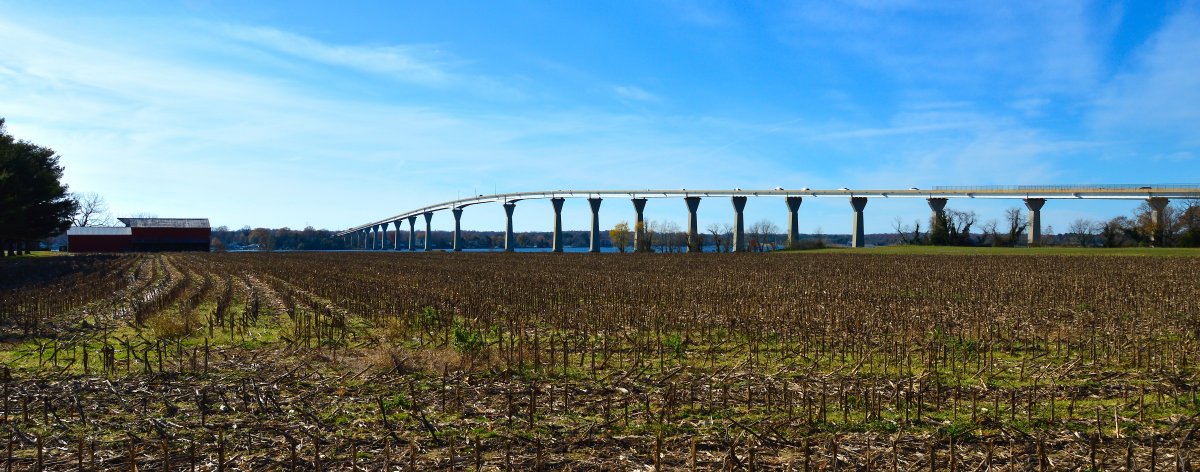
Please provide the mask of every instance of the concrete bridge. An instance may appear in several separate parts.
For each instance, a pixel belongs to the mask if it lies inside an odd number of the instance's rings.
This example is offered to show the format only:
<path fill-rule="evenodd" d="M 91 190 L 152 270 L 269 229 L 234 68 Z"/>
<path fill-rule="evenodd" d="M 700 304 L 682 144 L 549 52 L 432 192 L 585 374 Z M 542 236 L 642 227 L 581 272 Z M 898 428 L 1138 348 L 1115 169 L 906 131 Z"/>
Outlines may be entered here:
<path fill-rule="evenodd" d="M 864 212 L 869 198 L 918 198 L 926 200 L 934 218 L 943 216 L 949 199 L 1021 199 L 1029 212 L 1028 242 L 1034 243 L 1041 239 L 1041 209 L 1048 200 L 1106 199 L 1145 200 L 1151 206 L 1153 223 L 1161 222 L 1170 199 L 1200 199 L 1200 184 L 1119 184 L 1114 185 L 1007 186 L 937 187 L 927 190 L 914 188 L 893 190 L 854 190 L 846 188 L 830 190 L 800 189 L 734 190 L 558 190 L 482 195 L 435 204 L 350 228 L 335 235 L 351 238 L 357 248 L 386 250 L 384 236 L 392 224 L 399 235 L 402 223 L 407 222 L 409 227 L 407 250 L 416 250 L 415 227 L 418 217 L 423 218 L 426 234 L 422 249 L 428 252 L 432 218 L 435 212 L 449 210 L 454 218 L 453 251 L 461 251 L 464 245 L 461 235 L 461 218 L 466 207 L 487 203 L 502 203 L 506 216 L 505 251 L 513 251 L 515 244 L 512 219 L 517 203 L 524 200 L 549 199 L 554 211 L 552 252 L 563 252 L 561 212 L 565 198 L 587 198 L 591 209 L 590 252 L 600 252 L 599 211 L 604 198 L 630 198 L 635 212 L 634 246 L 638 250 L 647 250 L 643 226 L 643 211 L 650 198 L 683 198 L 688 212 L 688 251 L 698 251 L 701 246 L 696 212 L 703 198 L 730 198 L 733 209 L 733 251 L 747 251 L 744 229 L 743 210 L 749 197 L 782 197 L 788 210 L 787 236 L 789 247 L 798 240 L 798 214 L 803 198 L 848 198 L 852 211 L 852 247 L 862 247 L 864 243 Z M 398 235 L 392 249 L 400 250 L 400 239 Z M 1152 241 L 1161 241 L 1161 233 L 1152 236 Z"/>

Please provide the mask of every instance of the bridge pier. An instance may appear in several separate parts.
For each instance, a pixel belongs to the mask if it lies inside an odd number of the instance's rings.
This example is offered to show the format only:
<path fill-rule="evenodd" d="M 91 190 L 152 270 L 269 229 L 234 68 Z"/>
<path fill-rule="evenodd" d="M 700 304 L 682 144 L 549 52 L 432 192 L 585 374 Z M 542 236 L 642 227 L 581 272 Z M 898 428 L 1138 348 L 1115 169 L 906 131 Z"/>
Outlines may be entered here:
<path fill-rule="evenodd" d="M 504 252 L 515 252 L 515 241 L 513 227 L 513 215 L 516 203 L 514 202 L 507 202 L 503 204 L 506 215 L 506 227 L 504 241 Z"/>
<path fill-rule="evenodd" d="M 369 250 L 375 250 L 378 243 L 378 225 L 371 226 L 371 237 Z"/>
<path fill-rule="evenodd" d="M 366 249 L 367 245 L 368 229 L 360 229 L 357 233 L 356 249 Z"/>
<path fill-rule="evenodd" d="M 703 244 L 698 229 L 698 222 L 697 211 L 702 197 L 692 196 L 688 196 L 684 199 L 688 209 L 688 234 L 687 238 L 688 252 L 692 252 L 699 253 L 703 251 Z"/>
<path fill-rule="evenodd" d="M 587 198 L 592 212 L 590 238 L 589 252 L 594 253 L 600 253 L 600 239 L 599 211 L 603 199 L 599 197 Z"/>
<path fill-rule="evenodd" d="M 787 239 L 787 245 L 789 249 L 794 249 L 798 247 L 799 243 L 798 216 L 798 211 L 802 202 L 802 197 L 798 196 L 786 196 L 785 200 L 789 213 Z"/>
<path fill-rule="evenodd" d="M 747 251 L 747 243 L 744 230 L 744 219 L 743 212 L 748 198 L 744 196 L 733 196 L 731 200 L 735 211 L 733 242 L 733 252 L 743 252 Z"/>
<path fill-rule="evenodd" d="M 927 202 L 931 210 L 931 217 L 929 229 L 930 244 L 948 244 L 946 235 L 948 235 L 948 228 L 944 227 L 947 222 L 945 218 L 945 209 L 948 199 L 946 198 L 927 198 Z"/>
<path fill-rule="evenodd" d="M 1165 210 L 1169 203 L 1169 199 L 1162 197 L 1151 197 L 1146 200 L 1151 210 L 1150 214 L 1152 226 L 1150 237 L 1150 243 L 1151 247 L 1159 247 L 1164 243 L 1166 218 L 1165 220 Z"/>
<path fill-rule="evenodd" d="M 552 239 L 552 253 L 559 253 L 563 252 L 562 230 L 561 217 L 561 210 L 565 199 L 561 197 L 555 197 L 550 199 L 554 212 L 554 223 Z"/>
<path fill-rule="evenodd" d="M 431 220 L 433 216 L 433 211 L 423 213 L 425 224 L 424 251 L 431 251 L 430 237 L 431 235 Z"/>
<path fill-rule="evenodd" d="M 854 211 L 854 218 L 853 222 L 851 247 L 860 248 L 865 246 L 864 219 L 863 212 L 868 200 L 866 197 L 851 197 L 850 203 Z"/>
<path fill-rule="evenodd" d="M 394 234 L 393 247 L 392 249 L 395 251 L 399 251 L 400 249 L 401 233 L 400 233 L 403 220 L 394 220 L 393 224 L 395 228 Z"/>
<path fill-rule="evenodd" d="M 457 207 L 452 209 L 452 213 L 454 218 L 453 249 L 454 252 L 461 252 L 464 245 L 461 234 L 461 227 L 460 222 L 463 211 L 462 207 Z"/>
<path fill-rule="evenodd" d="M 380 226 L 381 230 L 380 231 L 380 241 L 379 250 L 385 250 L 387 245 L 387 229 L 390 223 L 382 223 Z"/>
<path fill-rule="evenodd" d="M 646 240 L 644 214 L 644 210 L 647 200 L 646 198 L 633 198 L 632 202 L 636 213 L 634 233 L 634 244 L 635 252 L 649 252 L 650 248 Z"/>
<path fill-rule="evenodd" d="M 1039 244 L 1041 239 L 1040 216 L 1040 211 L 1046 201 L 1044 198 L 1027 198 L 1023 200 L 1025 205 L 1029 211 L 1029 217 L 1028 246 L 1035 246 Z"/>
<path fill-rule="evenodd" d="M 932 212 L 931 217 L 931 222 L 934 224 L 944 218 L 945 214 L 944 210 L 948 200 L 947 198 L 928 198 L 927 202 Z"/>
<path fill-rule="evenodd" d="M 414 215 L 407 218 L 409 224 L 410 230 L 408 236 L 408 251 L 415 251 L 415 228 L 416 216 Z"/>

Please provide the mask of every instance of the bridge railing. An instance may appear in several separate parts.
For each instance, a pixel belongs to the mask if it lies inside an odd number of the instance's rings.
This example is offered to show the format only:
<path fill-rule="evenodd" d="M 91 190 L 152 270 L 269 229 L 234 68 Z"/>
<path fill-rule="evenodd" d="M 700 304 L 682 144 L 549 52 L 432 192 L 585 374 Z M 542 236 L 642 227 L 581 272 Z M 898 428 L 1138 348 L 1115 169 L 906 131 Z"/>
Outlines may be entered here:
<path fill-rule="evenodd" d="M 1087 184 L 1065 185 L 984 185 L 962 186 L 934 186 L 932 190 L 939 191 L 1064 191 L 1087 190 L 1144 190 L 1167 189 L 1200 189 L 1200 184 Z"/>

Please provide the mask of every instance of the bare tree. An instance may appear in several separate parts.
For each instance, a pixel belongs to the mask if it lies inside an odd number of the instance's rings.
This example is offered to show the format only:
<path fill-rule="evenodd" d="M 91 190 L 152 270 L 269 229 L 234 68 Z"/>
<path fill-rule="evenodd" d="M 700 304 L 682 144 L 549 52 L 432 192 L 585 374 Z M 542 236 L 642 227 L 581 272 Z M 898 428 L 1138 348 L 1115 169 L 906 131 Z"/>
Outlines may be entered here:
<path fill-rule="evenodd" d="M 902 221 L 901 217 L 897 216 L 893 223 L 893 227 L 897 235 L 897 242 L 900 244 L 920 244 L 923 239 L 921 232 L 921 220 L 915 220 L 912 226 L 904 225 Z"/>
<path fill-rule="evenodd" d="M 1006 210 L 1005 219 L 1009 226 L 1008 236 L 1005 242 L 1007 245 L 1016 246 L 1021 238 L 1029 223 L 1024 212 L 1019 208 L 1013 207 Z"/>
<path fill-rule="evenodd" d="M 723 237 L 725 233 L 720 224 L 716 223 L 711 223 L 705 228 L 710 234 L 715 248 L 715 252 L 722 252 L 724 240 Z"/>
<path fill-rule="evenodd" d="M 733 249 L 732 245 L 733 241 L 733 235 L 734 229 L 732 224 L 728 223 L 722 223 L 721 226 L 722 236 L 723 234 L 725 252 L 731 252 Z"/>
<path fill-rule="evenodd" d="M 765 232 L 761 225 L 767 220 L 761 220 L 750 225 L 745 232 L 747 239 L 747 250 L 753 252 L 761 251 L 764 243 L 763 233 Z"/>
<path fill-rule="evenodd" d="M 637 251 L 644 252 L 654 252 L 654 247 L 657 239 L 659 239 L 659 223 L 653 220 L 646 220 L 641 223 L 643 229 L 642 234 L 644 237 L 639 243 L 640 247 Z"/>
<path fill-rule="evenodd" d="M 990 219 L 983 226 L 983 231 L 988 242 L 991 246 L 999 246 L 1001 242 L 998 232 L 998 223 L 996 219 Z"/>
<path fill-rule="evenodd" d="M 893 221 L 893 228 L 896 233 L 896 242 L 899 244 L 907 244 L 907 238 L 906 236 L 909 228 L 904 225 L 902 217 L 896 216 Z"/>
<path fill-rule="evenodd" d="M 1195 247 L 1200 246 L 1200 199 L 1185 199 L 1180 203 L 1178 222 L 1179 235 L 1178 244 L 1185 247 Z"/>
<path fill-rule="evenodd" d="M 780 228 L 768 219 L 762 219 L 752 224 L 748 229 L 746 233 L 748 237 L 748 249 L 751 251 L 764 251 L 774 249 L 776 245 L 775 235 Z"/>
<path fill-rule="evenodd" d="M 673 221 L 657 222 L 658 239 L 661 245 L 660 252 L 681 252 L 686 245 L 686 236 L 680 229 L 679 225 Z"/>
<path fill-rule="evenodd" d="M 112 225 L 112 217 L 108 210 L 107 204 L 102 196 L 96 193 L 76 193 L 71 195 L 77 205 L 77 210 L 72 221 L 76 227 L 100 226 L 107 226 Z"/>
<path fill-rule="evenodd" d="M 758 226 L 759 250 L 774 250 L 778 248 L 778 240 L 777 235 L 779 232 L 779 226 L 767 219 L 762 219 L 756 225 Z"/>
<path fill-rule="evenodd" d="M 1094 237 L 1094 233 L 1098 225 L 1091 220 L 1084 218 L 1080 218 L 1071 222 L 1069 226 L 1069 233 L 1077 246 L 1086 247 L 1090 245 Z"/>

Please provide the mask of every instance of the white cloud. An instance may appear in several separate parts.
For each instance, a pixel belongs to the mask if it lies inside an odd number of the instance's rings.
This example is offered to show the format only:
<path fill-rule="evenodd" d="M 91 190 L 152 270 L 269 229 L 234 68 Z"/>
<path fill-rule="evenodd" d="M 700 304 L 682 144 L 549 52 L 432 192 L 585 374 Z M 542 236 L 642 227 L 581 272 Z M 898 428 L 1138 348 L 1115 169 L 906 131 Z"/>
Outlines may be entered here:
<path fill-rule="evenodd" d="M 162 215 L 209 216 L 217 225 L 299 226 L 302 221 L 325 227 L 342 227 L 407 208 L 453 198 L 458 192 L 504 185 L 509 190 L 529 190 L 563 185 L 596 187 L 722 184 L 722 179 L 756 172 L 729 149 L 700 155 L 700 146 L 687 137 L 695 133 L 694 120 L 661 120 L 568 108 L 557 112 L 445 107 L 429 102 L 332 96 L 301 82 L 280 80 L 278 69 L 292 67 L 286 62 L 266 69 L 239 62 L 243 40 L 222 43 L 211 36 L 170 38 L 185 49 L 203 40 L 207 56 L 201 60 L 135 44 L 156 44 L 164 38 L 151 37 L 122 42 L 105 40 L 105 31 L 78 30 L 50 35 L 0 19 L 0 43 L 23 46 L 0 49 L 0 109 L 14 135 L 53 147 L 60 153 L 71 189 L 103 193 L 116 213 L 151 212 Z M 299 40 L 296 62 L 337 53 Z M 654 96 L 635 87 L 623 89 L 630 98 Z M 358 64 L 374 56 L 367 53 L 343 65 Z M 632 167 L 652 170 L 631 177 Z M 394 63 L 381 70 L 408 70 Z"/>
<path fill-rule="evenodd" d="M 613 91 L 619 98 L 637 101 L 652 102 L 660 100 L 657 96 L 641 88 L 634 86 L 616 86 Z"/>
<path fill-rule="evenodd" d="M 1070 174 L 1066 164 L 1086 158 L 1086 153 L 1103 146 L 1101 142 L 1066 139 L 1024 124 L 1017 120 L 961 106 L 938 106 L 918 103 L 898 112 L 884 126 L 863 127 L 848 123 L 820 125 L 806 124 L 793 132 L 801 147 L 810 147 L 823 151 L 825 160 L 838 161 L 837 174 L 846 185 L 895 187 L 944 185 L 1053 183 L 1062 180 L 1105 180 L 1101 173 Z"/>
<path fill-rule="evenodd" d="M 968 122 L 946 122 L 942 123 L 916 124 L 899 126 L 867 128 L 862 128 L 839 131 L 827 132 L 811 135 L 807 139 L 813 141 L 821 141 L 854 139 L 921 134 L 958 129 L 968 128 L 974 125 Z"/>
<path fill-rule="evenodd" d="M 830 51 L 863 61 L 864 65 L 883 72 L 886 80 L 895 80 L 906 86 L 949 88 L 948 93 L 983 94 L 1010 93 L 1022 98 L 1046 94 L 1087 95 L 1097 83 L 1101 53 L 1099 37 L 1106 33 L 1092 28 L 1083 1 L 1066 2 L 996 3 L 892 1 L 798 2 L 786 15 L 772 15 L 767 18 L 771 30 L 784 43 L 805 51 L 822 51 L 817 57 L 828 57 Z"/>
<path fill-rule="evenodd" d="M 678 17 L 687 23 L 706 28 L 718 28 L 731 26 L 736 23 L 733 15 L 726 11 L 724 3 L 695 0 L 670 0 L 664 3 L 672 8 Z"/>
<path fill-rule="evenodd" d="M 1090 165 L 1063 166 L 1097 144 L 1061 138 L 997 114 L 981 112 L 973 101 L 930 94 L 913 98 L 904 90 L 902 111 L 871 116 L 881 107 L 863 107 L 847 94 L 844 107 L 858 111 L 815 118 L 787 114 L 758 122 L 715 115 L 649 113 L 631 114 L 586 109 L 556 100 L 533 85 L 530 92 L 549 102 L 545 108 L 492 106 L 475 99 L 448 101 L 432 95 L 507 88 L 502 80 L 466 72 L 454 56 L 427 46 L 344 46 L 269 28 L 192 23 L 180 33 L 167 26 L 150 34 L 117 22 L 104 29 L 79 28 L 54 32 L 12 19 L 0 19 L 0 44 L 21 44 L 20 48 L 0 48 L 0 110 L 13 133 L 53 147 L 63 155 L 72 190 L 101 192 L 117 212 L 212 217 L 215 224 L 342 227 L 477 191 L 522 191 L 564 187 L 645 188 L 898 186 L 967 183 L 1036 183 L 1090 180 Z M 664 99 L 643 88 L 594 79 L 584 70 L 586 88 L 606 99 L 662 103 Z M 394 87 L 357 82 L 344 71 L 360 72 L 419 86 L 400 99 L 379 91 Z M 472 208 L 469 228 L 502 228 L 502 211 Z M 724 216 L 730 204 L 705 203 L 701 210 Z M 1062 72 L 1062 81 L 1046 80 L 1049 85 L 1084 80 Z M 681 212 L 681 202 L 661 204 L 665 211 Z M 332 71 L 313 81 L 315 65 Z M 1123 98 L 1137 88 L 1115 87 Z M 131 31 L 123 40 L 113 39 L 115 31 Z M 517 226 L 545 228 L 541 220 Z M 782 205 L 764 204 L 774 216 Z M 825 225 L 829 232 L 842 232 L 841 226 Z M 367 94 L 340 93 L 361 87 Z M 812 214 L 805 225 L 822 221 Z"/>
<path fill-rule="evenodd" d="M 1200 146 L 1200 89 L 1200 15 L 1194 7 L 1185 7 L 1165 24 L 1138 55 L 1130 68 L 1118 74 L 1095 102 L 1089 120 L 1097 132 L 1127 139 L 1142 137 L 1170 137 L 1187 146 Z"/>
<path fill-rule="evenodd" d="M 430 46 L 398 45 L 387 46 L 333 45 L 300 35 L 282 31 L 272 28 L 225 25 L 222 30 L 228 37 L 267 48 L 305 60 L 345 67 L 382 75 L 398 80 L 433 86 L 445 85 L 456 80 L 456 76 L 446 71 L 448 60 L 444 59 L 445 54 Z"/>

